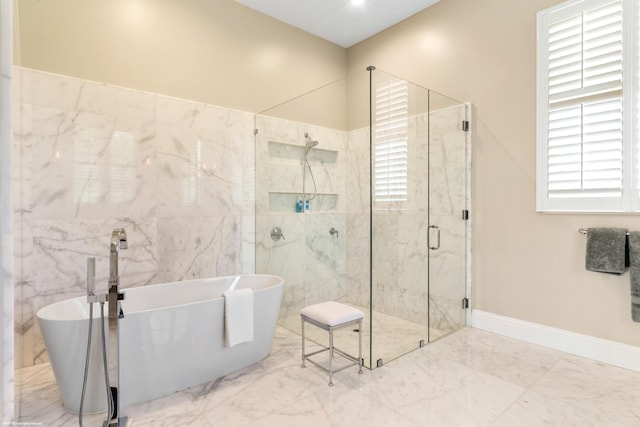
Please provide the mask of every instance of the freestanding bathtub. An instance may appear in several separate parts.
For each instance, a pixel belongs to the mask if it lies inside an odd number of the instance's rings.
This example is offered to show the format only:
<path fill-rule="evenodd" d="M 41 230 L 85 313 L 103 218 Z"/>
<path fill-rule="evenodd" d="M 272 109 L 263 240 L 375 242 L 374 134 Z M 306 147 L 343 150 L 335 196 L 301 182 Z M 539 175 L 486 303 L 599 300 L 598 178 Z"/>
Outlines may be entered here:
<path fill-rule="evenodd" d="M 120 369 L 119 392 L 122 407 L 167 395 L 180 390 L 216 379 L 260 361 L 270 354 L 284 283 L 282 278 L 269 275 L 241 275 L 235 289 L 250 288 L 254 290 L 254 341 L 226 347 L 224 332 L 224 299 L 221 293 L 228 289 L 237 276 L 192 280 L 125 289 L 125 298 L 122 302 L 124 317 L 119 320 L 119 337 Z M 66 410 L 77 413 L 79 409 L 86 354 L 89 306 L 84 296 L 55 303 L 38 310 L 37 316 L 59 390 Z M 102 357 L 100 322 L 100 304 L 94 304 L 93 328 L 90 367 L 83 411 L 88 414 L 107 410 Z M 105 333 L 108 333 L 108 319 L 105 319 Z M 104 304 L 105 318 L 108 312 L 108 304 Z"/>

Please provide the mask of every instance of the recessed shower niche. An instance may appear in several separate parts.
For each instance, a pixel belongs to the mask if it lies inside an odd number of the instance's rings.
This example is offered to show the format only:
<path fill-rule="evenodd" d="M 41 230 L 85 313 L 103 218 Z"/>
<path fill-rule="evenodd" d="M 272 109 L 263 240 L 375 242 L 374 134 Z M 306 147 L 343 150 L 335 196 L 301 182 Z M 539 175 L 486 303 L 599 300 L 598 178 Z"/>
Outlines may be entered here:
<path fill-rule="evenodd" d="M 466 311 L 461 304 L 467 293 L 468 222 L 464 219 L 468 204 L 468 157 L 469 135 L 463 124 L 467 122 L 467 105 L 374 68 L 358 72 L 255 115 L 256 184 L 256 273 L 277 274 L 286 279 L 278 324 L 300 334 L 300 308 L 330 299 L 361 308 L 366 314 L 363 324 L 363 354 L 365 366 L 373 368 L 458 329 L 466 324 Z M 355 331 L 336 331 L 336 346 L 351 353 Z M 325 345 L 326 333 L 307 337 Z M 271 231 L 276 226 L 282 231 L 282 238 L 272 239 Z"/>
<path fill-rule="evenodd" d="M 296 211 L 296 206 L 299 201 L 305 202 L 309 200 L 308 210 L 303 204 L 302 209 L 304 213 L 319 212 L 331 212 L 337 210 L 338 198 L 338 193 L 326 192 L 315 184 L 315 172 L 321 177 L 329 176 L 338 169 L 338 150 L 316 147 L 309 149 L 303 144 L 286 143 L 275 141 L 268 141 L 268 163 L 273 179 L 273 187 L 268 189 L 268 211 L 286 213 L 292 210 Z M 297 179 L 288 180 L 284 179 L 277 179 L 277 175 L 290 176 L 295 176 L 296 171 L 306 175 L 300 184 Z M 311 181 L 307 186 L 307 179 Z M 327 181 L 323 180 L 323 184 Z"/>

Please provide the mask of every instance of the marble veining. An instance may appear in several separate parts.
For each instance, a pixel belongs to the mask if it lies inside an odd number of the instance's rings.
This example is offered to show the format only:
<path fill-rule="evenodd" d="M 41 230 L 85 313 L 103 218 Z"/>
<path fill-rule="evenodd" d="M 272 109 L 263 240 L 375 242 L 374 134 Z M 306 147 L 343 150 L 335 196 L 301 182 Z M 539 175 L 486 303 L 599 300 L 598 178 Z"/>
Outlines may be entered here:
<path fill-rule="evenodd" d="M 14 93 L 13 198 L 15 311 L 16 351 L 17 367 L 48 361 L 41 335 L 34 317 L 36 311 L 49 303 L 86 293 L 86 257 L 95 257 L 97 262 L 97 287 L 106 290 L 109 236 L 114 227 L 125 227 L 130 241 L 129 248 L 120 255 L 124 288 L 185 279 L 253 272 L 255 267 L 254 244 L 254 218 L 255 178 L 253 130 L 253 114 L 18 67 L 14 67 Z"/>
<path fill-rule="evenodd" d="M 272 354 L 262 361 L 224 378 L 159 399 L 123 408 L 132 427 L 165 425 L 178 426 L 361 426 L 493 426 L 637 426 L 640 422 L 640 415 L 636 403 L 640 395 L 640 374 L 480 330 L 465 328 L 371 371 L 358 375 L 355 367 L 335 374 L 333 387 L 327 387 L 327 373 L 311 365 L 304 369 L 300 367 L 300 337 L 282 328 L 277 328 Z M 64 412 L 49 365 L 42 364 L 17 371 L 16 379 L 20 395 L 17 422 L 34 423 L 56 427 L 77 425 L 77 416 Z M 93 415 L 84 419 L 87 426 L 101 425 L 102 417 Z"/>

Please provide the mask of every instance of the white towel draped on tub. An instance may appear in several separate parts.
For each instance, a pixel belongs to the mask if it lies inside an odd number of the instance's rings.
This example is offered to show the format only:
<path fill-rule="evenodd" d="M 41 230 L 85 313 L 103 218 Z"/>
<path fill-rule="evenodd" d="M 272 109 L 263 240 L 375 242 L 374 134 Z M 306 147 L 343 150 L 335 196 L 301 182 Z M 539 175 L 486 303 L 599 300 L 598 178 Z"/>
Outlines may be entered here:
<path fill-rule="evenodd" d="M 241 289 L 237 290 L 231 290 L 223 292 L 225 303 L 224 314 L 225 312 L 225 333 L 227 346 L 232 347 L 241 343 L 253 341 L 254 335 L 254 294 L 252 289 Z"/>

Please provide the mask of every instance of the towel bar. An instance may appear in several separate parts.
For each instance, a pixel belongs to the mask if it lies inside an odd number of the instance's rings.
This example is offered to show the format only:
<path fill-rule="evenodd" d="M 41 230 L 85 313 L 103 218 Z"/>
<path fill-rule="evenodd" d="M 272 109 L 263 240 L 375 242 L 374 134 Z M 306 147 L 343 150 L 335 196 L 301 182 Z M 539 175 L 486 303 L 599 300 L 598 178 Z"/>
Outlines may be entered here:
<path fill-rule="evenodd" d="M 583 234 L 587 234 L 587 229 L 585 228 L 579 228 L 579 233 Z M 629 232 L 627 232 L 626 234 L 628 237 L 629 233 Z"/>

